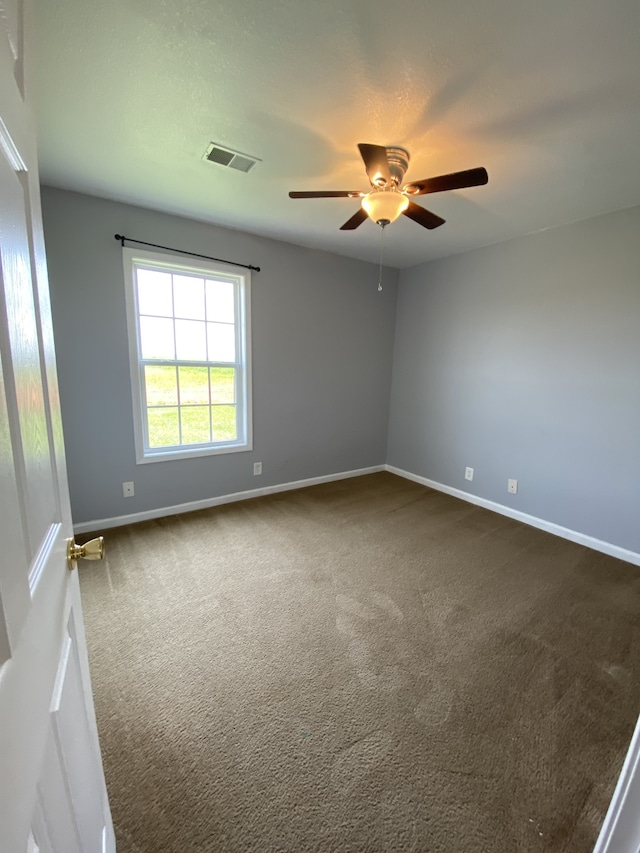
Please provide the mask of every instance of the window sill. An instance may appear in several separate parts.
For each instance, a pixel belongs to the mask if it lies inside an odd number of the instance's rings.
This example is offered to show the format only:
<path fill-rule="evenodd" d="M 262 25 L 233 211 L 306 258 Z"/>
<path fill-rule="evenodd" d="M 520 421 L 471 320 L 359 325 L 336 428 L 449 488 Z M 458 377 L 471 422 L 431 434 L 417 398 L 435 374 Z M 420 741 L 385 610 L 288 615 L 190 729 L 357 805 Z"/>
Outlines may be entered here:
<path fill-rule="evenodd" d="M 220 455 L 253 450 L 252 442 L 223 445 L 213 447 L 196 447 L 174 448 L 166 450 L 148 451 L 142 456 L 138 456 L 136 460 L 137 465 L 143 464 L 194 458 L 215 455 Z"/>

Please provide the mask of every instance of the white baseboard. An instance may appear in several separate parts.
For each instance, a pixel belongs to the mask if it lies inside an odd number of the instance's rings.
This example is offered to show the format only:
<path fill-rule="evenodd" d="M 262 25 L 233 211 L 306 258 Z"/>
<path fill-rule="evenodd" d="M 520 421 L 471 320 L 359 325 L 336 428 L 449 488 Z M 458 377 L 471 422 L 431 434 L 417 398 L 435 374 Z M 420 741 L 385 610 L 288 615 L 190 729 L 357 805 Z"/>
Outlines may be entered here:
<path fill-rule="evenodd" d="M 522 512 L 512 508 L 390 465 L 380 465 L 370 467 L 268 486 L 191 502 L 108 518 L 74 524 L 74 533 L 93 532 L 143 521 L 197 510 L 310 486 L 374 473 L 385 470 L 396 475 L 506 516 L 630 563 L 640 566 L 640 554 Z"/>
<path fill-rule="evenodd" d="M 522 512 L 512 508 L 437 482 L 390 465 L 385 465 L 385 470 L 391 473 L 498 513 L 590 548 L 633 564 L 640 566 L 640 554 L 553 523 Z"/>
<path fill-rule="evenodd" d="M 385 465 L 381 465 L 361 469 L 343 472 L 274 485 L 256 489 L 243 491 L 196 501 L 119 516 L 74 524 L 74 533 L 94 532 L 148 520 L 207 508 L 228 503 L 240 501 L 277 493 L 369 474 L 385 470 Z"/>

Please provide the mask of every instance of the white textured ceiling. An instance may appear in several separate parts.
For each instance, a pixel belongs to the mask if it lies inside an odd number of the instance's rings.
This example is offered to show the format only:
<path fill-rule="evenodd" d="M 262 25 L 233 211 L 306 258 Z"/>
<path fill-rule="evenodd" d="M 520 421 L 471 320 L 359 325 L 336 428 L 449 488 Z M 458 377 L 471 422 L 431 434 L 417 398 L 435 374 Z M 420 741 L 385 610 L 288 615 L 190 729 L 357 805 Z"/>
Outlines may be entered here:
<path fill-rule="evenodd" d="M 410 152 L 409 180 L 480 166 L 489 170 L 488 186 L 418 198 L 418 202 L 448 220 L 439 230 L 429 232 L 403 216 L 386 230 L 385 264 L 402 267 L 640 203 L 640 2 L 636 0 L 329 0 L 220 0 L 36 0 L 39 62 L 37 112 L 42 182 L 162 210 L 371 261 L 378 261 L 380 229 L 368 220 L 354 233 L 338 229 L 356 210 L 354 199 L 289 200 L 291 189 L 367 189 L 368 183 L 356 145 L 361 142 L 404 145 Z M 248 175 L 201 160 L 211 140 L 262 159 Z"/>

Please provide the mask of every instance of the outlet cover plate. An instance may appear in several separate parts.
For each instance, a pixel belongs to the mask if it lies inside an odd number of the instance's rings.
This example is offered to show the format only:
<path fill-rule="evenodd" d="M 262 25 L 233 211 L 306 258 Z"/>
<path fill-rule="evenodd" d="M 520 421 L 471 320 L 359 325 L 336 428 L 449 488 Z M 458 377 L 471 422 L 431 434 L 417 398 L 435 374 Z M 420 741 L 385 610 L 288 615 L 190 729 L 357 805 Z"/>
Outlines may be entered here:
<path fill-rule="evenodd" d="M 518 492 L 518 479 L 508 479 L 508 493 L 516 495 Z"/>
<path fill-rule="evenodd" d="M 473 480 L 474 473 L 474 469 L 471 467 L 466 467 L 465 470 L 465 479 L 469 481 Z"/>

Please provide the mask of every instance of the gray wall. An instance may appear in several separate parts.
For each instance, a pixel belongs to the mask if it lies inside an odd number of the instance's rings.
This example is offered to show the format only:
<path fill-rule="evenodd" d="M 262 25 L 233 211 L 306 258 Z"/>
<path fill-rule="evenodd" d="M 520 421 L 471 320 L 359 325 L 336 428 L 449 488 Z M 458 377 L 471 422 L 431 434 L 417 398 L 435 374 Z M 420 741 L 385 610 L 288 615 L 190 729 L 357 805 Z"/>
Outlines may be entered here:
<path fill-rule="evenodd" d="M 72 508 L 76 523 L 154 509 L 260 487 L 383 464 L 385 459 L 395 311 L 397 271 L 387 269 L 384 292 L 377 293 L 377 266 L 139 208 L 45 187 L 42 202 Z M 122 257 L 114 233 L 262 267 L 252 278 L 252 320 L 254 451 L 140 465 L 135 464 Z M 122 497 L 122 482 L 135 481 L 135 498 Z M 253 477 L 253 461 L 263 461 L 263 476 Z"/>
<path fill-rule="evenodd" d="M 520 238 L 401 272 L 399 288 L 387 462 L 392 465 L 640 553 L 640 207 Z M 507 495 L 507 478 L 519 479 L 519 495 Z M 464 481 L 464 466 L 475 467 L 474 482 Z"/>

